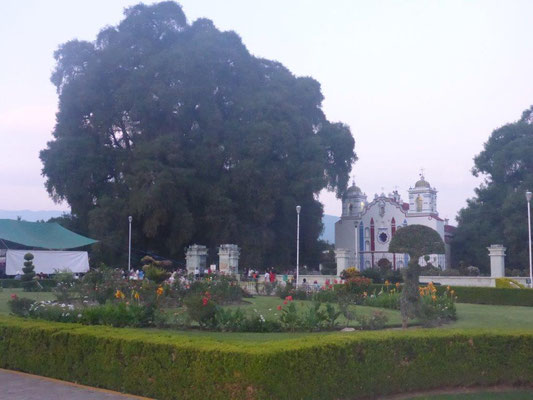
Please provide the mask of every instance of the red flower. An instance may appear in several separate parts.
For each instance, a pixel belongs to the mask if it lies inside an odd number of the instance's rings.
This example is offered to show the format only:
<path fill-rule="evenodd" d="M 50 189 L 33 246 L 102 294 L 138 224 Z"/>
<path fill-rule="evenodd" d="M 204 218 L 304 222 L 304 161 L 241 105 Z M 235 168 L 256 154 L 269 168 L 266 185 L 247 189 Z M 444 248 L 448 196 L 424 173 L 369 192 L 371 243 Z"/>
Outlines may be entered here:
<path fill-rule="evenodd" d="M 338 282 L 335 278 L 334 283 L 335 284 L 339 283 Z"/>
<path fill-rule="evenodd" d="M 288 300 L 284 300 L 283 303 L 284 305 L 288 304 Z"/>
<path fill-rule="evenodd" d="M 278 311 L 281 311 L 282 307 L 281 305 L 278 305 L 277 308 Z"/>
<path fill-rule="evenodd" d="M 202 302 L 203 306 L 206 306 L 208 303 L 209 299 L 205 297 L 203 297 Z"/>
<path fill-rule="evenodd" d="M 292 296 L 288 296 L 284 299 L 288 301 L 293 301 L 293 297 Z"/>
<path fill-rule="evenodd" d="M 16 298 L 17 300 L 17 295 L 15 294 L 11 294 L 11 299 L 15 300 Z"/>

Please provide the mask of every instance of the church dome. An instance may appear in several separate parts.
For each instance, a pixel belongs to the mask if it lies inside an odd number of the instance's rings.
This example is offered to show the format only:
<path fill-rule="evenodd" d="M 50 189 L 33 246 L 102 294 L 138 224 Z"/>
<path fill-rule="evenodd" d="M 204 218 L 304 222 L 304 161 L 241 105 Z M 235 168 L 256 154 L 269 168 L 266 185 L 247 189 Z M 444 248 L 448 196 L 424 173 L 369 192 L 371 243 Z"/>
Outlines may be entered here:
<path fill-rule="evenodd" d="M 361 189 L 354 184 L 352 184 L 352 186 L 347 189 L 345 193 L 345 196 L 350 197 L 362 194 Z"/>
<path fill-rule="evenodd" d="M 430 184 L 423 178 L 425 177 L 420 177 L 422 178 L 415 183 L 415 188 L 430 188 Z"/>

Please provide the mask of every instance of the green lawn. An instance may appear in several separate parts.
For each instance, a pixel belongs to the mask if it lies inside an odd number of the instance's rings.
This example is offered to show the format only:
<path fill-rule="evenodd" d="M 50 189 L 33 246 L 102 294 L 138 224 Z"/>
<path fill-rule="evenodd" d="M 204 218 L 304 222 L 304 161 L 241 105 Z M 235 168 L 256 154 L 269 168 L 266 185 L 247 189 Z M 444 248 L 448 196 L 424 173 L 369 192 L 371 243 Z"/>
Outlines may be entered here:
<path fill-rule="evenodd" d="M 533 391 L 506 391 L 504 392 L 488 392 L 468 393 L 448 394 L 425 396 L 417 396 L 406 399 L 407 400 L 529 400 L 533 399 Z"/>

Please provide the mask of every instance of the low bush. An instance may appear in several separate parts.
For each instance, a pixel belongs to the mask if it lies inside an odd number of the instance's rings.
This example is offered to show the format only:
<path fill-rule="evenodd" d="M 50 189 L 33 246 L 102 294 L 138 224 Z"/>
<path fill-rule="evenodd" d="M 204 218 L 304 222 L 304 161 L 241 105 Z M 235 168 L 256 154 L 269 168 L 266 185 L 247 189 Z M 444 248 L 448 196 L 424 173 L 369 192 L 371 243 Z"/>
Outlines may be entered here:
<path fill-rule="evenodd" d="M 24 317 L 29 316 L 30 309 L 35 302 L 34 300 L 22 297 L 18 297 L 16 294 L 12 294 L 10 300 L 8 300 L 8 307 L 11 313 L 18 316 Z"/>
<path fill-rule="evenodd" d="M 361 330 L 378 330 L 383 329 L 388 321 L 388 317 L 381 311 L 375 311 L 369 316 L 360 314 L 356 314 L 355 318 L 360 325 Z"/>
<path fill-rule="evenodd" d="M 492 305 L 526 306 L 533 306 L 533 290 L 529 289 L 520 290 L 505 288 L 479 287 L 465 287 L 455 286 L 453 289 L 457 298 L 457 303 L 483 304 Z M 440 286 L 436 286 L 439 294 L 446 292 L 446 287 Z"/>
<path fill-rule="evenodd" d="M 178 333 L 54 323 L 0 316 L 0 368 L 6 368 L 158 399 L 235 399 L 239 400 L 300 399 L 378 398 L 390 394 L 450 387 L 533 384 L 533 334 L 529 332 L 452 331 L 440 330 L 392 331 L 308 335 L 304 340 L 275 340 L 259 344 L 255 341 L 235 339 L 224 341 L 203 336 Z"/>
<path fill-rule="evenodd" d="M 514 279 L 510 278 L 496 278 L 495 281 L 495 287 L 498 288 L 522 289 L 526 288 L 525 287 L 525 286 Z"/>

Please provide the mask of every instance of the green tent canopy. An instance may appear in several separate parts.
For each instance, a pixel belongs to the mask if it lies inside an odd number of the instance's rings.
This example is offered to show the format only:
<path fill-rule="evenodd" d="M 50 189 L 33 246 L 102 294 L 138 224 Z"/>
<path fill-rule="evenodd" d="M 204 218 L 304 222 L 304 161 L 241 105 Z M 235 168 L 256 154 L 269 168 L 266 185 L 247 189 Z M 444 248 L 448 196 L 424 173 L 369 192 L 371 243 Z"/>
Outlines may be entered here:
<path fill-rule="evenodd" d="M 78 248 L 98 242 L 92 239 L 75 233 L 64 228 L 57 223 L 31 222 L 6 219 L 0 219 L 0 239 L 33 248 L 40 248 L 52 250 L 64 250 Z"/>

